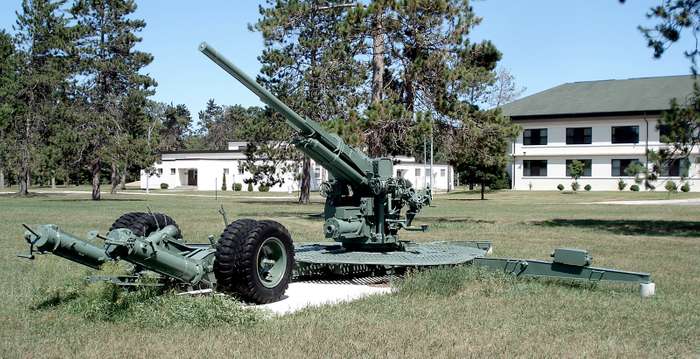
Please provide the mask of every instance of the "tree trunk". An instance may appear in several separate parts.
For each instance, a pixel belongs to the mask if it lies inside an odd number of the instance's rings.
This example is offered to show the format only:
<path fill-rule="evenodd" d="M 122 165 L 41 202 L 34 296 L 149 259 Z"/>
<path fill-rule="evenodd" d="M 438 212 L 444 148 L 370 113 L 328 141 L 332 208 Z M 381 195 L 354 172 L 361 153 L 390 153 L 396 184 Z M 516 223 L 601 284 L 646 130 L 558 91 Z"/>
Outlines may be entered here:
<path fill-rule="evenodd" d="M 100 181 L 101 163 L 100 159 L 96 159 L 93 163 L 91 168 L 92 182 L 92 200 L 100 200 L 101 196 L 100 191 Z"/>
<path fill-rule="evenodd" d="M 483 182 L 481 182 L 481 200 L 484 200 L 485 198 L 485 183 Z"/>
<path fill-rule="evenodd" d="M 55 176 L 52 176 L 50 180 L 51 184 L 51 188 L 54 189 L 56 189 L 56 183 Z"/>
<path fill-rule="evenodd" d="M 64 188 L 67 188 L 69 186 L 70 178 L 68 175 L 66 175 L 64 181 Z"/>
<path fill-rule="evenodd" d="M 122 190 L 126 190 L 126 185 L 127 169 L 127 165 L 124 165 L 120 180 L 120 189 Z"/>
<path fill-rule="evenodd" d="M 302 173 L 302 180 L 298 202 L 301 204 L 308 204 L 310 200 L 310 161 L 309 157 L 305 155 L 303 160 Z"/>
<path fill-rule="evenodd" d="M 5 182 L 4 169 L 0 167 L 0 189 L 5 189 Z"/>
<path fill-rule="evenodd" d="M 30 179 L 29 162 L 29 144 L 31 133 L 31 124 L 30 115 L 27 115 L 25 122 L 25 129 L 24 138 L 22 142 L 20 165 L 19 182 L 19 189 L 18 194 L 24 196 L 28 195 L 29 183 Z"/>
<path fill-rule="evenodd" d="M 111 167 L 110 181 L 111 185 L 110 191 L 111 195 L 116 193 L 116 189 L 119 184 L 119 172 L 118 167 L 115 162 L 112 162 Z"/>
<path fill-rule="evenodd" d="M 377 13 L 375 15 L 373 20 L 372 39 L 373 54 L 372 57 L 372 71 L 373 75 L 372 80 L 372 103 L 376 105 L 382 100 L 383 94 L 383 87 L 384 83 L 383 78 L 385 62 L 384 61 L 384 35 L 385 37 L 382 19 L 382 9 L 377 9 Z"/>

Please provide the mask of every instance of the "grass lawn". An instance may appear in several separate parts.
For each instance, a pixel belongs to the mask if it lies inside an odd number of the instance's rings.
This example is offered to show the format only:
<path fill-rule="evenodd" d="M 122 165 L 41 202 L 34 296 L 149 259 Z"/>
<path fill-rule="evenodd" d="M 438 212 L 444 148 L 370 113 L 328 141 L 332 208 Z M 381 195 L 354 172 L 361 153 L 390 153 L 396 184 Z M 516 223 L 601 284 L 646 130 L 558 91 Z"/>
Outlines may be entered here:
<path fill-rule="evenodd" d="M 658 289 L 655 298 L 640 299 L 637 285 L 603 284 L 594 286 L 543 280 L 517 280 L 469 269 L 424 272 L 404 283 L 405 291 L 346 304 L 309 309 L 285 317 L 268 319 L 256 315 L 238 322 L 221 320 L 211 325 L 175 319 L 172 325 L 164 325 L 167 311 L 191 309 L 196 312 L 200 299 L 186 298 L 168 302 L 150 301 L 152 307 L 139 307 L 143 320 L 91 319 L 68 302 L 39 309 L 36 304 L 47 300 L 47 290 L 75 287 L 90 270 L 49 254 L 31 263 L 14 255 L 26 251 L 21 224 L 56 223 L 69 232 L 81 235 L 92 229 L 107 230 L 115 218 L 128 211 L 144 211 L 146 206 L 174 217 L 188 239 L 204 242 L 208 233 L 218 236 L 224 224 L 216 209 L 223 204 L 231 217 L 275 218 L 289 229 L 296 242 L 321 240 L 321 202 L 301 207 L 283 195 L 278 199 L 257 198 L 264 194 L 227 193 L 220 198 L 132 194 L 104 195 L 102 202 L 89 201 L 89 194 L 48 194 L 26 199 L 0 195 L 0 303 L 0 357 L 200 357 L 219 358 L 242 357 L 561 357 L 700 357 L 700 206 L 635 206 L 582 204 L 596 201 L 630 199 L 666 199 L 666 193 L 605 193 L 507 192 L 487 194 L 487 201 L 479 201 L 477 193 L 457 192 L 436 196 L 435 207 L 425 209 L 415 222 L 431 224 L 431 231 L 425 234 L 404 233 L 404 237 L 422 241 L 445 240 L 493 240 L 495 256 L 546 259 L 553 248 L 561 246 L 588 248 L 596 266 L 651 272 Z M 238 309 L 236 305 L 211 303 L 211 308 Z M 700 194 L 675 194 L 671 198 L 694 198 Z"/>

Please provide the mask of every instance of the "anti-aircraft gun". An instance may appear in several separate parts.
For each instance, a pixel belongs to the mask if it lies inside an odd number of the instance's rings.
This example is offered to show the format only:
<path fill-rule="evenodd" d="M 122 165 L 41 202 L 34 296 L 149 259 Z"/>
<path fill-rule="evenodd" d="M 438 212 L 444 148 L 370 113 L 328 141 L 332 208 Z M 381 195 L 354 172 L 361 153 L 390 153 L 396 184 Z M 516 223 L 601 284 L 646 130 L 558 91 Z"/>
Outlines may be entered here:
<path fill-rule="evenodd" d="M 345 249 L 374 251 L 383 250 L 402 250 L 402 245 L 398 233 L 401 229 L 425 231 L 428 226 L 412 227 L 412 221 L 424 206 L 430 203 L 432 196 L 429 188 L 424 191 L 416 191 L 408 180 L 398 177 L 393 177 L 393 161 L 388 158 L 370 158 L 360 151 L 348 145 L 338 136 L 323 129 L 318 123 L 302 117 L 222 56 L 206 43 L 202 43 L 198 49 L 260 98 L 266 104 L 284 116 L 288 125 L 295 129 L 298 135 L 292 142 L 296 148 L 307 155 L 328 171 L 330 179 L 321 185 L 321 192 L 326 198 L 324 212 L 325 223 L 324 228 L 325 237 L 341 243 Z M 405 217 L 401 219 L 404 208 L 406 208 Z"/>
<path fill-rule="evenodd" d="M 491 241 L 450 241 L 426 243 L 417 243 L 399 240 L 399 230 L 426 231 L 427 225 L 413 226 L 413 220 L 423 207 L 433 201 L 430 189 L 417 192 L 406 179 L 393 176 L 393 160 L 385 158 L 369 158 L 360 151 L 347 145 L 336 135 L 325 130 L 316 122 L 303 118 L 208 45 L 203 42 L 198 49 L 259 97 L 262 101 L 285 117 L 286 121 L 298 134 L 292 144 L 327 169 L 331 176 L 320 188 L 325 199 L 323 232 L 329 243 L 293 245 L 291 236 L 284 226 L 271 220 L 238 219 L 230 223 L 222 209 L 225 227 L 217 242 L 211 235 L 207 244 L 192 244 L 185 241 L 176 222 L 165 214 L 136 212 L 125 214 L 116 220 L 105 236 L 94 231 L 87 241 L 65 232 L 55 225 L 47 224 L 32 228 L 26 225 L 25 239 L 29 244 L 29 254 L 20 256 L 34 260 L 34 254 L 50 253 L 98 270 L 106 262 L 124 261 L 132 265 L 131 273 L 123 276 L 90 276 L 90 281 L 102 280 L 130 288 L 146 285 L 168 286 L 185 290 L 204 289 L 233 294 L 247 301 L 261 303 L 277 301 L 282 297 L 291 280 L 322 276 L 366 276 L 402 273 L 405 269 L 472 264 L 517 276 L 548 277 L 594 281 L 604 280 L 639 283 L 642 296 L 653 295 L 655 287 L 648 273 L 630 272 L 591 266 L 592 259 L 584 249 L 558 248 L 552 254 L 552 261 L 486 257 L 491 251 Z M 103 239 L 102 247 L 89 240 L 96 238 Z M 156 282 L 141 280 L 153 274 Z"/>

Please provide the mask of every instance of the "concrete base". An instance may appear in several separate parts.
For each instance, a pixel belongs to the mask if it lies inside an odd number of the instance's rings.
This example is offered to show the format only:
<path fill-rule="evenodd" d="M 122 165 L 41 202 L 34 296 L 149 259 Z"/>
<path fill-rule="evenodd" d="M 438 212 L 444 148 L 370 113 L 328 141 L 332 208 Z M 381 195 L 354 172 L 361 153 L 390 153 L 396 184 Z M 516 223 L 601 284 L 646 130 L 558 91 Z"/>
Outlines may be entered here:
<path fill-rule="evenodd" d="M 351 284 L 333 284 L 306 282 L 296 282 L 290 284 L 283 299 L 274 303 L 254 306 L 257 308 L 262 308 L 278 315 L 289 314 L 307 307 L 313 307 L 330 304 L 336 304 L 342 302 L 348 302 L 362 298 L 371 295 L 391 293 L 392 289 L 388 286 L 375 286 Z"/>

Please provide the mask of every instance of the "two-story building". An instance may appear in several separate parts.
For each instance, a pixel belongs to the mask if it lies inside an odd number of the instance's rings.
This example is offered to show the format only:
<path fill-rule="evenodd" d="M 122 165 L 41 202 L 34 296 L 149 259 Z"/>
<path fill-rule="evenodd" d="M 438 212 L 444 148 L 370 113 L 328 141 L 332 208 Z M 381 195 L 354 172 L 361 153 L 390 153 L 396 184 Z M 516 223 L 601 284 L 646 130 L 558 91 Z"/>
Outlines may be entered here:
<path fill-rule="evenodd" d="M 623 179 L 629 186 L 634 184 L 634 179 L 626 170 L 630 164 L 637 162 L 650 167 L 647 150 L 657 150 L 665 146 L 660 140 L 665 128 L 657 125 L 662 112 L 670 108 L 670 99 L 675 98 L 682 104 L 692 93 L 694 79 L 690 76 L 668 76 L 619 80 L 610 80 L 567 83 L 520 99 L 503 106 L 504 113 L 523 127 L 523 133 L 513 142 L 511 150 L 512 160 L 510 169 L 513 190 L 556 190 L 557 184 L 563 184 L 568 189 L 572 180 L 568 172 L 568 165 L 575 159 L 585 164 L 584 174 L 579 180 L 581 188 L 590 183 L 592 190 L 618 190 L 618 180 Z M 688 160 L 675 160 L 666 167 L 655 185 L 657 189 L 663 190 L 666 181 L 671 180 L 680 185 L 682 177 L 689 182 L 692 191 L 699 191 L 698 178 L 700 168 L 697 149 Z"/>

